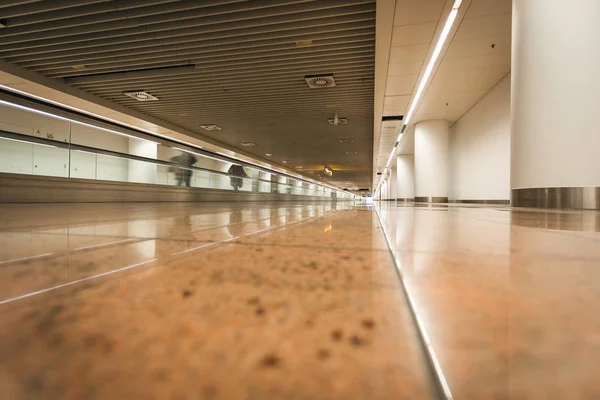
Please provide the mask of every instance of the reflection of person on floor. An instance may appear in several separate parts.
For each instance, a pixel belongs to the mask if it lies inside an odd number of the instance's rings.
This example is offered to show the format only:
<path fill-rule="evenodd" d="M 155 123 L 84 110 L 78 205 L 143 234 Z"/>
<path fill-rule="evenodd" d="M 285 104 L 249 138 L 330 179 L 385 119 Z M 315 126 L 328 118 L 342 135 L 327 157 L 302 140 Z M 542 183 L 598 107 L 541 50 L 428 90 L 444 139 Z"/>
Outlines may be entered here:
<path fill-rule="evenodd" d="M 242 178 L 247 178 L 248 176 L 242 166 L 238 165 L 232 164 L 227 173 L 230 175 L 230 184 L 236 191 L 243 187 L 243 183 L 244 183 Z"/>
<path fill-rule="evenodd" d="M 178 168 L 172 168 L 175 173 L 177 184 L 179 186 L 191 186 L 191 179 L 193 171 L 188 169 Z M 171 160 L 174 163 L 184 167 L 190 167 L 196 163 L 197 159 L 192 154 L 186 153 L 181 153 L 183 154 L 172 157 Z"/>
<path fill-rule="evenodd" d="M 227 229 L 232 237 L 240 236 L 243 232 L 243 224 L 241 224 L 243 215 L 242 214 L 242 210 L 237 209 L 237 210 L 230 212 L 229 218 L 229 222 L 227 226 Z"/>

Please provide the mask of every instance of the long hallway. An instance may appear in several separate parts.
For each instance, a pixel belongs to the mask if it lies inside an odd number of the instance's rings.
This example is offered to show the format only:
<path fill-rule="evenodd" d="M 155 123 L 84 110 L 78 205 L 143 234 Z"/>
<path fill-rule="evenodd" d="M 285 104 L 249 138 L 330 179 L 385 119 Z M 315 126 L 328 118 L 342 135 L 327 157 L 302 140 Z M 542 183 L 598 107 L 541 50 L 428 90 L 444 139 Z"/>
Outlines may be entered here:
<path fill-rule="evenodd" d="M 593 211 L 561 211 L 456 205 L 406 205 L 389 202 L 372 207 L 356 203 L 236 203 L 4 205 L 0 213 L 2 249 L 0 256 L 0 397 L 10 399 L 49 398 L 330 399 L 443 398 L 444 394 L 425 351 L 395 267 L 399 268 L 454 399 L 590 399 L 600 395 L 594 362 L 600 354 L 598 315 L 597 267 L 600 263 L 600 213 Z M 394 250 L 390 254 L 385 234 Z"/>

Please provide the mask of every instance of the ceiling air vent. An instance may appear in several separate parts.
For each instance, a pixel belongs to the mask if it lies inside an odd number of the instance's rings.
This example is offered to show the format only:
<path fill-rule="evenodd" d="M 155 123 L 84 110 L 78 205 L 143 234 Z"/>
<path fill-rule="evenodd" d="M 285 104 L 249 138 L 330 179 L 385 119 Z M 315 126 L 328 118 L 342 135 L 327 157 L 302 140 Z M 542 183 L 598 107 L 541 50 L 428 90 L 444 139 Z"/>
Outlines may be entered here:
<path fill-rule="evenodd" d="M 326 74 L 324 75 L 311 75 L 305 76 L 305 80 L 310 88 L 320 88 L 335 87 L 336 85 L 333 74 Z"/>
<path fill-rule="evenodd" d="M 223 129 L 219 126 L 215 124 L 203 124 L 205 125 L 200 125 L 200 129 L 201 128 L 207 131 L 219 131 Z"/>
<path fill-rule="evenodd" d="M 156 101 L 160 99 L 142 90 L 139 91 L 135 91 L 123 92 L 123 94 L 139 101 Z"/>
<path fill-rule="evenodd" d="M 341 125 L 347 125 L 348 123 L 348 122 L 347 118 L 343 117 L 343 118 L 338 117 L 338 115 L 336 112 L 334 118 L 329 118 L 328 121 L 329 124 L 332 125 L 336 126 Z"/>

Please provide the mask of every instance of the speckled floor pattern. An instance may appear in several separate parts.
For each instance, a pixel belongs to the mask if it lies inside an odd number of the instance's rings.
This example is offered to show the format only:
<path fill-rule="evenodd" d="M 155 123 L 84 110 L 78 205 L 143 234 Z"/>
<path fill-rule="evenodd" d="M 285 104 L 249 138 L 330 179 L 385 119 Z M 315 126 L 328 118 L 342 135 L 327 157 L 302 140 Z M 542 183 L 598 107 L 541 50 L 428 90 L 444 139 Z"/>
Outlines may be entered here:
<path fill-rule="evenodd" d="M 193 204 L 4 205 L 0 209 L 0 399 L 434 399 L 437 393 L 377 218 L 369 207 L 338 204 Z"/>
<path fill-rule="evenodd" d="M 376 206 L 394 251 L 390 252 L 373 206 L 324 202 L 307 204 L 214 204 L 210 203 L 160 204 L 1 205 L 0 210 L 0 399 L 436 399 L 440 397 L 395 271 L 394 254 L 455 399 L 583 400 L 600 398 L 600 284 L 600 213 L 593 211 L 559 211 L 461 205 L 410 205 L 387 202 Z"/>

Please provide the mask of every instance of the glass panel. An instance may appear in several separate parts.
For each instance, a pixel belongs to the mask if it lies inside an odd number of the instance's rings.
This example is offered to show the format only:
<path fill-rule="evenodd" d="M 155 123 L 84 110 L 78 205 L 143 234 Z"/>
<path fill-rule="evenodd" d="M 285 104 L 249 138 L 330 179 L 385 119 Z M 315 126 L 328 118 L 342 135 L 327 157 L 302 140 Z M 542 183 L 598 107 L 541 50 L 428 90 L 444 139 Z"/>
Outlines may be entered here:
<path fill-rule="evenodd" d="M 34 175 L 68 177 L 69 151 L 67 148 L 61 148 L 52 146 L 33 144 L 33 159 L 34 167 L 33 171 Z"/>
<path fill-rule="evenodd" d="M 96 162 L 97 155 L 94 153 L 77 150 L 71 151 L 70 170 L 70 176 L 76 178 L 93 179 L 97 179 L 96 175 L 96 171 L 97 161 Z"/>
<path fill-rule="evenodd" d="M 19 141 L 11 140 L 4 138 L 0 138 L 0 172 L 8 173 L 33 174 L 33 144 Z"/>
<path fill-rule="evenodd" d="M 127 182 L 128 180 L 128 160 L 120 157 L 98 154 L 97 157 L 96 173 L 97 179 L 102 180 L 118 181 Z"/>

